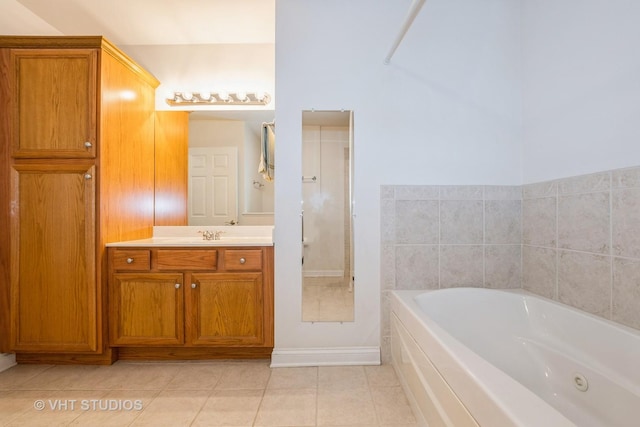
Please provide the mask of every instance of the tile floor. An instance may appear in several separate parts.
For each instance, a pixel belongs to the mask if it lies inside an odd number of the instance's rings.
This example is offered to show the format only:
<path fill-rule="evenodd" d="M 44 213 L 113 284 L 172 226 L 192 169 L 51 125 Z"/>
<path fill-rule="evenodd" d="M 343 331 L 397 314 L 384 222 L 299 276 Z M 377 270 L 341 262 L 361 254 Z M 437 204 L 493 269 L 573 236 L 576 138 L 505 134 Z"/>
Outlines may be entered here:
<path fill-rule="evenodd" d="M 118 362 L 111 366 L 19 365 L 0 373 L 0 425 L 5 426 L 294 426 L 416 426 L 416 420 L 391 365 L 330 367 L 270 368 L 267 361 L 208 361 L 204 362 L 188 362 L 144 363 Z"/>

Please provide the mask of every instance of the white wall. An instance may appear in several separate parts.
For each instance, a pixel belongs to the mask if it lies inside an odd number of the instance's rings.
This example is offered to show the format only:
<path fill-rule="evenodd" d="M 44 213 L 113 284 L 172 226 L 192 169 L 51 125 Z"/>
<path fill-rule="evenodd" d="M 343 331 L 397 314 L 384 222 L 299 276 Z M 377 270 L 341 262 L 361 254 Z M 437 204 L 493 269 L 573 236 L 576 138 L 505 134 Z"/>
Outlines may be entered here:
<path fill-rule="evenodd" d="M 520 3 L 509 0 L 427 1 L 389 66 L 382 63 L 409 7 L 410 1 L 330 0 L 278 0 L 276 4 L 276 74 L 278 137 L 276 152 L 278 175 L 276 182 L 276 351 L 289 348 L 376 346 L 380 345 L 380 197 L 380 184 L 521 184 L 521 177 L 520 18 Z M 341 324 L 301 323 L 300 207 L 301 195 L 301 110 L 325 110 L 345 109 L 354 111 L 355 211 L 355 322 Z"/>
<path fill-rule="evenodd" d="M 523 159 L 524 182 L 529 183 L 631 166 L 640 165 L 640 78 L 640 3 L 632 0 L 525 0 L 523 4 L 523 54 L 524 144 Z"/>

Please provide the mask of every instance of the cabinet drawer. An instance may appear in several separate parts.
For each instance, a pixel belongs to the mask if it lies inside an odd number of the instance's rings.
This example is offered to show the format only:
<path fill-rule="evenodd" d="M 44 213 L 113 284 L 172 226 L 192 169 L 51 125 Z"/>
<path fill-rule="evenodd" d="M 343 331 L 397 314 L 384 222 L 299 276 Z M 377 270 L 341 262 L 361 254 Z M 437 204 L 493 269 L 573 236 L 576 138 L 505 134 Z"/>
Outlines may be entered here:
<path fill-rule="evenodd" d="M 113 252 L 113 268 L 116 270 L 127 270 L 146 271 L 150 269 L 150 250 L 117 250 Z"/>
<path fill-rule="evenodd" d="M 224 254 L 225 270 L 232 271 L 258 270 L 262 270 L 262 251 L 258 249 L 256 250 L 238 250 L 234 249 L 232 250 L 226 250 Z"/>
<path fill-rule="evenodd" d="M 157 270 L 217 270 L 217 250 L 171 249 L 160 249 L 157 253 Z"/>

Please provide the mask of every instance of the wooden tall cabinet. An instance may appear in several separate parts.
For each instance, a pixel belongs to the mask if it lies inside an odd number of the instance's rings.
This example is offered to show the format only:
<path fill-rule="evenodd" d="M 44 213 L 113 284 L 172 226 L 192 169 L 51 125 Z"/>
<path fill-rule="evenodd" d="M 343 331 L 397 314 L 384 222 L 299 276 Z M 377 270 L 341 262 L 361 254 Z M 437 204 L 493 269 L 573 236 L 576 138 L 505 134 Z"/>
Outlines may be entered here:
<path fill-rule="evenodd" d="M 14 270 L 11 274 L 12 298 L 12 326 L 13 350 L 39 350 L 45 348 L 57 351 L 96 351 L 98 347 L 97 327 L 97 292 L 95 240 L 95 165 L 85 160 L 71 163 L 40 160 L 36 162 L 20 162 L 13 165 L 12 172 L 13 191 L 12 198 L 18 210 L 11 220 L 12 246 L 11 251 L 14 256 Z"/>
<path fill-rule="evenodd" d="M 0 119 L 0 235 L 4 236 L 0 244 L 0 352 L 16 351 L 18 361 L 66 361 L 109 364 L 115 357 L 107 343 L 106 298 L 107 267 L 105 243 L 151 236 L 154 219 L 154 96 L 157 80 L 102 37 L 18 37 L 0 36 L 0 107 L 3 113 Z"/>

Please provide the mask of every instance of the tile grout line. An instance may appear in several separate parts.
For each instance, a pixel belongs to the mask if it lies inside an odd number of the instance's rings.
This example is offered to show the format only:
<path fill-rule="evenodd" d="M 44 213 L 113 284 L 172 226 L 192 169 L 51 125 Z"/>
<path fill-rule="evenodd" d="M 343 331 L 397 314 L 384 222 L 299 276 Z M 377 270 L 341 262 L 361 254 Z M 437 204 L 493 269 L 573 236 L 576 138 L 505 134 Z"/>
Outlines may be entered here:
<path fill-rule="evenodd" d="M 319 409 L 318 411 L 319 395 L 319 382 L 320 380 L 319 376 L 320 372 L 320 367 L 315 367 L 316 371 L 316 384 L 315 409 L 314 426 L 318 426 L 318 415 Z"/>
<path fill-rule="evenodd" d="M 367 375 L 366 367 L 362 365 L 362 369 L 367 383 L 367 389 L 374 409 L 374 413 L 376 420 L 376 426 L 380 426 L 381 422 L 378 409 L 374 399 L 368 374 Z"/>
<path fill-rule="evenodd" d="M 613 305 L 614 295 L 614 281 L 615 277 L 614 270 L 615 272 L 614 264 L 615 260 L 614 256 L 613 239 L 613 200 L 614 196 L 613 183 L 613 172 L 609 172 L 609 247 L 610 269 L 610 282 L 609 315 L 609 319 L 613 321 L 614 315 L 614 309 Z"/>
<path fill-rule="evenodd" d="M 485 185 L 482 188 L 482 277 L 482 288 L 486 288 L 486 249 L 487 245 L 486 232 L 486 202 Z"/>
<path fill-rule="evenodd" d="M 258 416 L 262 407 L 267 388 L 269 384 L 271 377 L 272 370 L 269 367 L 269 374 L 266 382 L 263 388 L 262 387 L 262 392 L 260 400 L 260 403 L 259 403 L 255 414 L 253 419 L 252 426 L 255 426 L 257 422 Z"/>
<path fill-rule="evenodd" d="M 555 281 L 554 300 L 560 301 L 560 294 L 559 290 L 560 286 L 559 281 L 560 259 L 559 231 L 559 204 L 560 200 L 559 193 L 559 186 L 558 184 L 559 180 L 555 180 L 555 196 L 554 194 L 555 201 L 555 267 Z"/>

